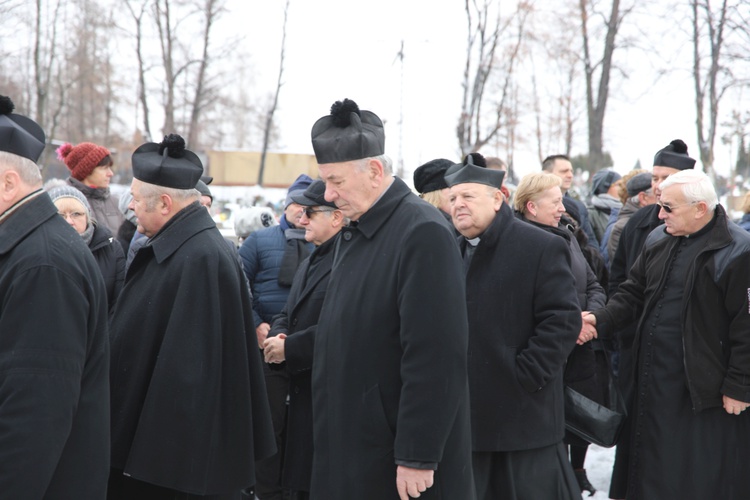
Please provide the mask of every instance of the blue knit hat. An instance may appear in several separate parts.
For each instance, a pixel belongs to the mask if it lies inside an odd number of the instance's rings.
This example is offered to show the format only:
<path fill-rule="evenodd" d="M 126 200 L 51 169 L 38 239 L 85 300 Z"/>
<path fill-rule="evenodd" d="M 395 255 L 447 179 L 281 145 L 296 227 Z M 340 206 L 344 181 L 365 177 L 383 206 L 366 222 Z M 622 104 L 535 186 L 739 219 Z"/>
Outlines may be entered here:
<path fill-rule="evenodd" d="M 312 178 L 305 174 L 301 174 L 292 184 L 289 188 L 287 194 L 284 206 L 285 209 L 293 202 L 292 195 L 300 195 L 312 184 L 313 180 Z"/>

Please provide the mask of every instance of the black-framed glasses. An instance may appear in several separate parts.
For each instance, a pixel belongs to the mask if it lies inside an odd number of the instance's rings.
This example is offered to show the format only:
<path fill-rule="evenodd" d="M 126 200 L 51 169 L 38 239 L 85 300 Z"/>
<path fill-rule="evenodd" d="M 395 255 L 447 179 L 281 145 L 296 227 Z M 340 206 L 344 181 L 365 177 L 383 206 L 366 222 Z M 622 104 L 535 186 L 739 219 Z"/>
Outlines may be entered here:
<path fill-rule="evenodd" d="M 681 207 L 690 205 L 694 205 L 696 202 L 685 203 L 685 204 L 673 206 L 668 205 L 664 204 L 660 201 L 658 201 L 657 204 L 662 209 L 667 213 L 671 214 L 676 209 Z"/>
<path fill-rule="evenodd" d="M 314 209 L 310 207 L 306 207 L 303 211 L 305 215 L 307 218 L 311 218 L 312 214 L 317 213 L 326 212 L 330 212 L 334 210 L 330 209 Z"/>

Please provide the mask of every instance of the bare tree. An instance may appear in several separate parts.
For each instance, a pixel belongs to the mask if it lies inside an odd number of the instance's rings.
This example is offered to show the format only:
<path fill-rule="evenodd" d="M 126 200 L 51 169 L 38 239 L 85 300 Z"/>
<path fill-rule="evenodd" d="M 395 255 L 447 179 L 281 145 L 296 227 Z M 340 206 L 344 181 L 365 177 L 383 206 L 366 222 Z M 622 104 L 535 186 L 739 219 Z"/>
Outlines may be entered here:
<path fill-rule="evenodd" d="M 172 25 L 173 24 L 170 0 L 156 0 L 154 3 L 154 18 L 158 32 L 162 58 L 162 63 L 165 75 L 164 87 L 164 123 L 162 129 L 162 134 L 168 134 L 175 131 L 175 90 L 177 78 L 184 67 L 175 69 L 174 54 L 175 36 Z"/>
<path fill-rule="evenodd" d="M 150 141 L 152 137 L 150 126 L 150 114 L 147 96 L 146 81 L 146 71 L 143 48 L 144 26 L 144 18 L 151 0 L 141 0 L 140 4 L 137 11 L 131 0 L 125 0 L 125 4 L 134 21 L 136 29 L 136 54 L 138 66 L 138 97 L 143 115 L 143 132 L 146 140 Z"/>
<path fill-rule="evenodd" d="M 522 45 L 525 34 L 524 28 L 528 16 L 532 10 L 530 5 L 520 1 L 516 10 L 508 19 L 502 19 L 498 11 L 494 16 L 493 1 L 485 0 L 480 4 L 477 0 L 465 0 L 465 7 L 468 29 L 466 63 L 464 68 L 462 109 L 457 128 L 457 137 L 462 155 L 475 151 L 497 139 L 502 128 L 512 124 L 508 119 L 512 110 L 510 105 L 515 67 L 522 54 Z M 507 133 L 515 138 L 514 133 Z M 498 51 L 502 52 L 499 58 Z"/>
<path fill-rule="evenodd" d="M 36 0 L 35 9 L 34 54 L 33 58 L 36 111 L 35 115 L 36 121 L 44 127 L 46 126 L 46 115 L 48 100 L 56 59 L 58 18 L 62 4 L 59 0 L 54 3 L 54 12 L 48 25 L 45 21 L 45 10 L 42 0 Z"/>
<path fill-rule="evenodd" d="M 282 30 L 282 37 L 280 54 L 279 71 L 273 101 L 270 106 L 266 115 L 260 165 L 257 184 L 263 186 L 263 177 L 265 169 L 265 164 L 267 151 L 272 128 L 274 115 L 278 105 L 278 99 L 283 83 L 283 79 L 285 56 L 286 33 L 289 4 L 290 0 L 286 0 L 284 10 L 284 14 Z"/>
<path fill-rule="evenodd" d="M 621 8 L 620 0 L 612 0 L 608 16 L 595 10 L 596 6 L 594 0 L 579 0 L 580 25 L 583 49 L 583 60 L 586 85 L 586 98 L 588 123 L 589 169 L 593 171 L 609 166 L 604 164 L 606 159 L 603 149 L 604 122 L 607 103 L 610 91 L 610 81 L 615 50 L 618 48 L 617 39 L 618 32 L 624 19 L 631 11 L 633 7 Z M 602 42 L 602 57 L 593 61 L 592 48 L 594 41 L 591 25 L 593 16 L 600 17 L 604 20 L 604 34 Z M 598 83 L 594 82 L 598 71 Z"/>
<path fill-rule="evenodd" d="M 529 41 L 541 47 L 541 71 L 536 64 L 536 59 L 532 58 L 532 84 L 534 104 L 536 149 L 539 163 L 548 155 L 561 153 L 571 156 L 575 132 L 575 125 L 583 112 L 584 96 L 580 92 L 582 72 L 580 51 L 577 47 L 578 33 L 577 12 L 577 5 L 572 11 L 556 11 L 548 17 L 543 16 L 534 18 L 535 23 L 541 22 L 546 26 L 552 25 L 559 26 L 559 30 L 553 31 L 531 28 Z"/>
<path fill-rule="evenodd" d="M 209 48 L 211 41 L 212 30 L 218 17 L 223 11 L 223 2 L 216 0 L 205 0 L 203 9 L 202 53 L 198 65 L 198 69 L 194 84 L 194 92 L 191 106 L 188 139 L 188 144 L 195 148 L 199 147 L 200 118 L 205 107 L 213 100 L 209 98 L 211 91 L 208 80 L 208 70 L 211 59 L 211 56 Z"/>
<path fill-rule="evenodd" d="M 720 101 L 731 87 L 740 83 L 729 64 L 732 59 L 725 54 L 729 37 L 733 31 L 732 27 L 733 17 L 743 15 L 736 8 L 741 7 L 747 8 L 747 3 L 740 0 L 733 2 L 722 0 L 719 7 L 712 7 L 710 0 L 691 0 L 692 39 L 693 53 L 693 76 L 695 92 L 696 120 L 697 135 L 701 161 L 707 174 L 714 178 L 714 143 L 716 138 Z M 741 37 L 747 28 L 741 23 L 733 25 L 738 29 Z M 707 42 L 707 49 L 701 44 Z"/>

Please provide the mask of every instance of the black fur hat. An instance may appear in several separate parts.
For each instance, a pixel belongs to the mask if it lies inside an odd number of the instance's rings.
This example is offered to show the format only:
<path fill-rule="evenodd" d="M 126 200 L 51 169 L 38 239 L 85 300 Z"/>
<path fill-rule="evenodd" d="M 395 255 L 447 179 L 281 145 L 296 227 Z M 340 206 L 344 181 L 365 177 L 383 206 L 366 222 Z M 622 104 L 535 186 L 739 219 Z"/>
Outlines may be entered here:
<path fill-rule="evenodd" d="M 318 164 L 338 163 L 373 157 L 384 154 L 384 146 L 385 138 L 383 124 L 379 117 L 370 111 L 360 110 L 356 103 L 348 98 L 343 101 L 337 101 L 332 105 L 330 114 L 318 119 L 311 129 L 312 144 Z"/>
<path fill-rule="evenodd" d="M 443 158 L 432 160 L 420 166 L 414 171 L 413 178 L 415 189 L 420 193 L 426 193 L 443 189 L 448 187 L 444 177 L 445 172 L 455 164 L 451 161 Z"/>

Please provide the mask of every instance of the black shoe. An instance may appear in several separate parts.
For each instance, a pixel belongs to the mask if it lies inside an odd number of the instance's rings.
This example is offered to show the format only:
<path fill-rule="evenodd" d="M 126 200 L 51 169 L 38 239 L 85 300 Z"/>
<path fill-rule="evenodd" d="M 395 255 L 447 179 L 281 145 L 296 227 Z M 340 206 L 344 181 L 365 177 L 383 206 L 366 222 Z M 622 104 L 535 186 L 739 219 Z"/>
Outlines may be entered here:
<path fill-rule="evenodd" d="M 593 496 L 596 492 L 596 490 L 590 482 L 587 477 L 585 469 L 579 469 L 574 471 L 576 479 L 578 483 L 582 493 L 586 490 L 589 494 L 589 496 Z"/>

